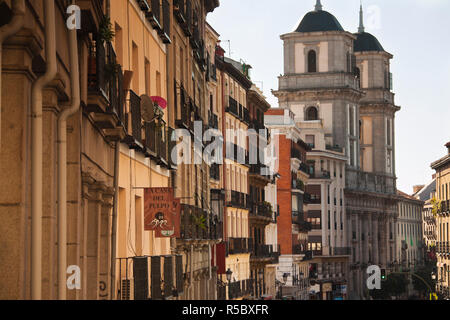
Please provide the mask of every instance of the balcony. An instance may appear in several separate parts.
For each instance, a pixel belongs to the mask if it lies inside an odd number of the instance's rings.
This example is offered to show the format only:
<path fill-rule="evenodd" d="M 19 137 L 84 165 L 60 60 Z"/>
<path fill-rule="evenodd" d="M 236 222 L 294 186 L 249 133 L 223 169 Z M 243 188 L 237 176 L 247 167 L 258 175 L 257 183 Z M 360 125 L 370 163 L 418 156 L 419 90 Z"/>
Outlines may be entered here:
<path fill-rule="evenodd" d="M 159 32 L 162 31 L 160 15 L 160 10 L 161 12 L 160 5 L 160 0 L 150 0 L 150 10 L 149 10 L 144 14 L 146 14 L 146 18 L 154 29 L 155 29 Z"/>
<path fill-rule="evenodd" d="M 233 143 L 227 141 L 226 146 L 226 158 L 230 160 L 232 160 L 240 164 L 245 165 L 250 167 L 249 162 L 249 155 L 248 151 L 241 147 Z"/>
<path fill-rule="evenodd" d="M 215 163 L 211 165 L 210 170 L 210 178 L 217 181 L 220 181 L 220 165 Z"/>
<path fill-rule="evenodd" d="M 272 259 L 277 261 L 280 255 L 280 247 L 279 245 L 275 246 L 273 245 L 259 244 L 254 244 L 254 249 L 251 255 L 252 260 L 253 259 Z M 272 263 L 277 263 L 273 261 Z"/>
<path fill-rule="evenodd" d="M 356 90 L 358 89 L 358 82 L 354 75 L 350 73 L 340 72 L 330 72 L 326 74 L 322 73 L 294 74 L 291 74 L 280 77 L 279 84 L 279 91 L 296 89 L 299 90 L 334 89 L 335 88 L 346 88 Z"/>
<path fill-rule="evenodd" d="M 193 131 L 194 127 L 194 124 L 192 118 L 194 108 L 192 100 L 188 97 L 187 93 L 183 86 L 181 86 L 180 91 L 180 112 L 177 116 L 176 123 L 177 127 L 188 130 Z"/>
<path fill-rule="evenodd" d="M 173 12 L 176 19 L 181 26 L 182 26 L 186 23 L 185 6 L 185 1 L 183 0 L 174 0 L 173 3 Z"/>
<path fill-rule="evenodd" d="M 269 218 L 268 223 L 273 217 L 273 209 L 271 204 L 267 202 L 263 203 L 257 203 L 253 201 L 250 200 L 249 204 L 250 212 L 250 216 L 253 217 Z"/>
<path fill-rule="evenodd" d="M 253 281 L 249 279 L 245 280 L 233 282 L 230 283 L 229 286 L 228 296 L 229 300 L 239 299 L 251 294 L 253 291 Z"/>
<path fill-rule="evenodd" d="M 209 128 L 210 128 L 218 130 L 219 129 L 219 125 L 218 116 L 210 111 L 208 111 L 208 122 Z"/>
<path fill-rule="evenodd" d="M 361 191 L 378 193 L 387 194 L 396 194 L 395 190 L 396 186 L 395 178 L 391 176 L 375 174 L 373 173 L 363 172 L 347 166 L 346 169 L 346 188 L 349 190 Z"/>
<path fill-rule="evenodd" d="M 270 181 L 269 174 L 268 174 L 270 169 L 268 166 L 261 164 L 262 163 L 265 161 L 261 160 L 260 161 L 261 163 L 259 164 L 251 164 L 250 167 L 249 174 L 251 175 L 255 175 L 259 176 L 264 179 L 268 181 Z"/>
<path fill-rule="evenodd" d="M 440 205 L 438 209 L 438 214 L 446 214 L 450 213 L 450 200 L 445 200 L 440 202 Z"/>
<path fill-rule="evenodd" d="M 333 256 L 347 256 L 351 255 L 351 248 L 349 247 L 331 247 L 330 250 L 330 255 Z"/>
<path fill-rule="evenodd" d="M 226 199 L 227 205 L 228 207 L 232 207 L 244 209 L 248 209 L 247 203 L 248 195 L 237 191 L 232 190 L 228 190 L 226 193 Z"/>
<path fill-rule="evenodd" d="M 155 159 L 159 165 L 168 166 L 169 161 L 168 156 L 168 143 L 166 135 L 167 134 L 165 128 L 160 126 L 154 122 L 149 123 L 145 123 L 145 139 L 146 155 Z"/>
<path fill-rule="evenodd" d="M 190 38 L 190 42 L 191 46 L 195 53 L 196 50 L 200 48 L 200 35 L 198 27 L 193 27 L 192 37 Z M 194 17 L 194 21 L 196 20 Z"/>
<path fill-rule="evenodd" d="M 330 172 L 326 171 L 321 171 L 323 172 L 316 172 L 310 173 L 310 179 L 331 179 L 331 175 Z"/>
<path fill-rule="evenodd" d="M 304 183 L 301 179 L 297 179 L 293 178 L 292 181 L 292 189 L 303 191 L 305 191 L 305 187 Z"/>
<path fill-rule="evenodd" d="M 162 29 L 158 29 L 158 33 L 163 43 L 167 44 L 171 44 L 170 31 L 171 21 L 170 6 L 168 1 L 166 0 L 162 0 L 163 21 L 163 27 Z"/>
<path fill-rule="evenodd" d="M 344 149 L 338 145 L 333 146 L 331 145 L 326 145 L 326 150 L 335 152 L 342 153 L 344 152 Z"/>
<path fill-rule="evenodd" d="M 238 104 L 236 100 L 230 96 L 229 99 L 229 103 L 227 109 L 226 107 L 226 112 L 230 113 L 239 118 Z"/>
<path fill-rule="evenodd" d="M 249 253 L 252 251 L 251 244 L 251 240 L 247 238 L 229 238 L 227 242 L 226 241 L 227 247 L 227 255 L 240 254 L 244 254 Z"/>
<path fill-rule="evenodd" d="M 123 75 L 121 66 L 117 64 L 116 56 L 111 42 L 105 42 L 100 39 L 98 34 L 93 35 L 94 40 L 89 43 L 89 52 L 87 68 L 88 80 L 88 100 L 85 109 L 90 114 L 95 125 L 102 130 L 107 138 L 111 140 L 119 140 L 123 139 L 127 128 L 127 124 L 125 110 L 125 98 L 123 84 Z M 119 132 L 116 128 L 121 125 L 125 130 Z"/>
<path fill-rule="evenodd" d="M 308 175 L 309 175 L 310 171 L 310 167 L 304 163 L 302 162 L 300 165 L 299 170 Z"/>
<path fill-rule="evenodd" d="M 133 91 L 129 89 L 129 108 L 130 112 L 127 115 L 128 121 L 131 120 L 131 131 L 129 130 L 127 131 L 127 135 L 124 140 L 125 143 L 128 144 L 129 148 L 137 150 L 144 150 L 144 147 L 142 137 L 142 123 L 140 103 L 141 103 L 141 98 Z"/>
<path fill-rule="evenodd" d="M 162 256 L 140 257 L 118 258 L 118 273 L 120 280 L 117 289 L 117 300 L 166 300 L 183 292 L 184 288 L 183 267 L 181 254 L 174 256 Z"/>
<path fill-rule="evenodd" d="M 182 204 L 181 216 L 180 219 L 181 233 L 180 240 L 218 240 L 222 239 L 223 233 L 223 224 L 217 216 L 209 213 L 205 210 L 189 205 Z"/>
<path fill-rule="evenodd" d="M 302 154 L 300 150 L 294 147 L 292 147 L 291 150 L 291 158 L 300 160 L 301 162 L 302 160 Z"/>
<path fill-rule="evenodd" d="M 217 81 L 217 66 L 215 64 L 211 64 L 210 67 L 210 75 L 213 80 Z"/>
<path fill-rule="evenodd" d="M 186 22 L 181 24 L 183 31 L 186 37 L 191 37 L 192 35 L 192 5 L 191 1 L 193 0 L 185 0 L 185 5 L 186 3 L 185 10 L 185 14 Z"/>

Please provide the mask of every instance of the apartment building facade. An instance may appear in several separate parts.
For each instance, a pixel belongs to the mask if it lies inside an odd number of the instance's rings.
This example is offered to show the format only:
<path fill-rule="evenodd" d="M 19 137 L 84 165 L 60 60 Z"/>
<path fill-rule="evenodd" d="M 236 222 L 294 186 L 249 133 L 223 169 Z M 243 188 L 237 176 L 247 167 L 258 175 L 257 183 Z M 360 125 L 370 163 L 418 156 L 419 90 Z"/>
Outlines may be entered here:
<path fill-rule="evenodd" d="M 269 133 L 264 123 L 264 113 L 270 109 L 270 105 L 266 100 L 261 91 L 253 84 L 247 95 L 247 102 L 250 114 L 250 130 L 248 135 L 249 147 L 249 160 L 251 164 L 249 175 L 249 220 L 250 236 L 252 240 L 251 249 L 251 279 L 254 285 L 252 295 L 256 298 L 260 298 L 264 296 L 273 296 L 275 284 L 275 274 L 268 265 L 272 265 L 278 263 L 279 246 L 267 242 L 266 235 L 266 227 L 274 221 L 274 216 L 277 208 L 272 206 L 272 202 L 266 201 L 266 187 L 271 181 L 272 176 L 265 160 L 266 149 L 270 138 Z"/>
<path fill-rule="evenodd" d="M 2 270 L 1 282 L 4 299 L 106 299 L 113 294 L 111 268 L 114 261 L 111 254 L 112 242 L 112 224 L 117 159 L 114 155 L 119 141 L 125 137 L 125 103 L 120 91 L 122 71 L 105 74 L 105 64 L 116 62 L 109 36 L 101 32 L 106 24 L 106 1 L 75 1 L 81 10 L 82 22 L 81 29 L 70 31 L 67 27 L 67 1 L 7 1 L 2 3 L 2 8 L 17 28 L 2 44 L 2 115 L 2 134 L 0 159 L 3 178 L 1 197 L 2 225 L 6 228 L 2 232 L 2 261 L 9 261 L 9 267 Z M 80 277 L 80 282 L 67 288 L 67 266 Z"/>
<path fill-rule="evenodd" d="M 436 238 L 436 219 L 433 213 L 433 204 L 436 200 L 436 184 L 435 175 L 433 175 L 432 180 L 427 185 L 415 186 L 413 195 L 415 198 L 424 202 L 424 205 L 422 211 L 422 224 L 423 238 L 425 249 L 427 254 L 435 254 Z"/>
<path fill-rule="evenodd" d="M 400 198 L 398 205 L 398 218 L 394 232 L 397 232 L 397 240 L 396 247 L 399 266 L 406 269 L 413 269 L 423 264 L 424 260 L 424 249 L 422 223 L 422 213 L 424 205 L 423 201 L 419 200 L 412 196 L 398 190 L 397 192 Z"/>
<path fill-rule="evenodd" d="M 309 175 L 304 165 L 306 161 L 306 152 L 311 149 L 301 140 L 300 131 L 296 126 L 294 120 L 294 114 L 288 110 L 282 109 L 269 109 L 265 115 L 265 123 L 270 132 L 271 137 L 274 141 L 275 151 L 277 158 L 275 167 L 279 176 L 277 180 L 277 198 L 279 213 L 277 220 L 277 240 L 280 247 L 280 253 L 276 279 L 279 285 L 279 299 L 283 296 L 290 296 L 296 299 L 308 300 L 309 286 L 308 280 L 309 274 L 309 265 L 308 260 L 312 257 L 308 249 L 308 232 L 311 228 L 311 224 L 306 221 L 306 204 L 308 200 L 305 196 L 305 186 L 308 182 Z"/>
<path fill-rule="evenodd" d="M 219 46 L 216 50 L 215 61 L 217 69 L 217 75 L 221 80 L 220 98 L 222 103 L 223 149 L 224 154 L 223 163 L 224 189 L 225 194 L 224 217 L 224 237 L 225 255 L 221 257 L 220 263 L 224 265 L 225 272 L 232 273 L 229 282 L 225 274 L 221 274 L 221 282 L 227 283 L 226 296 L 227 300 L 235 300 L 250 296 L 253 287 L 250 278 L 250 259 L 251 245 L 249 221 L 249 173 L 250 169 L 249 160 L 249 146 L 247 136 L 250 120 L 247 102 L 247 94 L 252 85 L 245 68 L 242 64 L 226 57 L 223 49 Z"/>
<path fill-rule="evenodd" d="M 171 140 L 183 141 L 170 153 L 178 159 L 176 168 L 172 177 L 172 184 L 177 198 L 181 199 L 181 233 L 174 245 L 176 254 L 182 256 L 184 289 L 183 293 L 179 295 L 178 299 L 195 299 L 206 300 L 217 299 L 217 271 L 212 264 L 212 254 L 214 246 L 220 241 L 222 220 L 220 211 L 215 211 L 211 209 L 210 186 L 210 167 L 205 161 L 203 154 L 204 146 L 203 135 L 209 127 L 208 118 L 210 106 L 209 92 L 214 81 L 209 75 L 212 61 L 207 59 L 208 50 L 205 44 L 208 39 L 208 28 L 205 16 L 219 6 L 219 1 L 215 0 L 203 1 L 179 0 L 181 1 L 169 1 L 173 15 L 171 26 L 172 43 L 168 50 L 168 79 L 167 84 L 169 95 L 169 126 L 175 129 L 180 129 L 184 130 L 182 135 L 172 135 Z"/>
<path fill-rule="evenodd" d="M 431 164 L 432 169 L 436 171 L 436 193 L 437 203 L 434 205 L 437 213 L 436 220 L 437 239 L 436 243 L 437 263 L 437 291 L 442 295 L 448 298 L 450 295 L 450 278 L 449 257 L 450 253 L 449 244 L 449 227 L 450 221 L 449 217 L 450 201 L 450 142 L 445 145 L 448 150 L 448 154 L 444 157 L 436 161 Z"/>

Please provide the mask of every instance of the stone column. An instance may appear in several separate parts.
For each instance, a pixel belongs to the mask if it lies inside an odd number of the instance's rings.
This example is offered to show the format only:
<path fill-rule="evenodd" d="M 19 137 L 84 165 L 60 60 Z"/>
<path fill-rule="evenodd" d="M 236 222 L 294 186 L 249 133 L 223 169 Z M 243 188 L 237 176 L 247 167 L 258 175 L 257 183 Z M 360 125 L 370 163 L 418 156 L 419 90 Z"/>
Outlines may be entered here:
<path fill-rule="evenodd" d="M 81 218 L 78 223 L 79 227 L 79 232 L 78 236 L 80 244 L 80 252 L 81 286 L 81 294 L 80 298 L 84 300 L 88 299 L 88 250 L 87 252 L 88 245 L 88 241 L 87 237 L 88 233 L 89 201 L 91 197 L 89 190 L 95 181 L 89 174 L 82 173 L 82 209 Z"/>
<path fill-rule="evenodd" d="M 378 226 L 378 217 L 376 213 L 372 215 L 372 251 L 373 261 L 372 261 L 375 265 L 379 265 L 380 260 L 379 257 L 380 257 L 379 252 L 379 246 L 378 235 L 379 231 Z"/>
<path fill-rule="evenodd" d="M 103 200 L 102 195 L 105 190 L 105 186 L 99 183 L 95 183 L 89 190 L 90 198 L 88 202 L 87 223 L 87 260 L 87 298 L 90 300 L 98 300 L 99 296 L 99 289 L 100 249 L 101 218 L 102 212 Z"/>
<path fill-rule="evenodd" d="M 390 223 L 391 219 L 388 214 L 388 216 L 386 220 L 386 268 L 387 266 L 391 262 L 390 259 L 390 252 L 391 254 L 390 245 L 391 247 L 390 238 Z"/>
<path fill-rule="evenodd" d="M 367 214 L 365 214 L 364 217 L 364 233 L 365 237 L 364 246 L 364 263 L 368 263 L 369 261 L 369 222 L 370 216 Z"/>
<path fill-rule="evenodd" d="M 99 272 L 99 298 L 104 300 L 109 299 L 109 292 L 110 294 L 109 285 L 111 282 L 110 275 L 111 277 L 111 235 L 112 213 L 114 192 L 114 188 L 108 188 L 103 195 L 104 202 L 103 202 L 101 210 L 100 227 L 100 250 L 99 265 L 100 263 Z"/>
<path fill-rule="evenodd" d="M 379 220 L 380 240 L 379 244 L 380 254 L 380 263 L 382 267 L 386 267 L 387 261 L 387 254 L 386 256 L 387 250 L 387 244 L 386 239 L 387 241 L 386 234 L 386 218 L 383 218 Z"/>
<path fill-rule="evenodd" d="M 3 48 L 1 65 L 2 69 L 2 87 L 0 99 L 2 99 L 2 109 L 0 113 L 0 169 L 2 180 L 0 187 L 0 214 L 1 218 L 0 231 L 0 256 L 5 266 L 0 273 L 0 279 L 1 287 L 5 290 L 0 290 L 0 299 L 30 299 L 30 267 L 25 258 L 30 255 L 30 222 L 29 218 L 30 210 L 29 190 L 30 176 L 30 105 L 31 87 L 37 76 L 32 71 L 32 58 L 39 53 L 44 46 L 43 38 L 38 34 L 38 27 L 27 9 L 27 29 L 23 29 L 17 34 L 7 39 L 3 44 Z"/>

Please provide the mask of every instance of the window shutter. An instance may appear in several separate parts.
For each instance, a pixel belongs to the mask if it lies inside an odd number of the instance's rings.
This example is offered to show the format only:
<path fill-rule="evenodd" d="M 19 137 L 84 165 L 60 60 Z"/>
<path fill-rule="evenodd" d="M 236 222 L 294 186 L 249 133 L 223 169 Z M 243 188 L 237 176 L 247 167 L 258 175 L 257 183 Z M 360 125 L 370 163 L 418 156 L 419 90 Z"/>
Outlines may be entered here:
<path fill-rule="evenodd" d="M 151 256 L 151 296 L 152 300 L 159 300 L 162 298 L 161 283 L 161 257 L 157 256 L 153 256 L 152 258 Z"/>
<path fill-rule="evenodd" d="M 134 300 L 148 300 L 148 261 L 146 257 L 133 257 L 133 264 L 134 286 Z"/>
<path fill-rule="evenodd" d="M 181 255 L 177 255 L 176 258 L 176 285 L 177 291 L 178 293 L 182 293 L 184 291 L 184 287 L 183 270 L 182 257 Z"/>
<path fill-rule="evenodd" d="M 173 288 L 173 256 L 165 256 L 164 259 L 164 297 L 167 298 L 171 296 L 172 296 Z"/>

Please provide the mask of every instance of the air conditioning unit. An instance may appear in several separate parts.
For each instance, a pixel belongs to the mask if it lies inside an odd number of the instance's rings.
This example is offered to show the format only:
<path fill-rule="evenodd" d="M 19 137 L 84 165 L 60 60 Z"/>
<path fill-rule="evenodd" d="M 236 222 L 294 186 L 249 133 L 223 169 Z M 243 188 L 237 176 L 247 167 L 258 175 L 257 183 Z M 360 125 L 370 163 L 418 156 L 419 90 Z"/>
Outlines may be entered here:
<path fill-rule="evenodd" d="M 134 279 L 124 278 L 121 281 L 121 288 L 120 299 L 123 300 L 134 300 Z"/>

